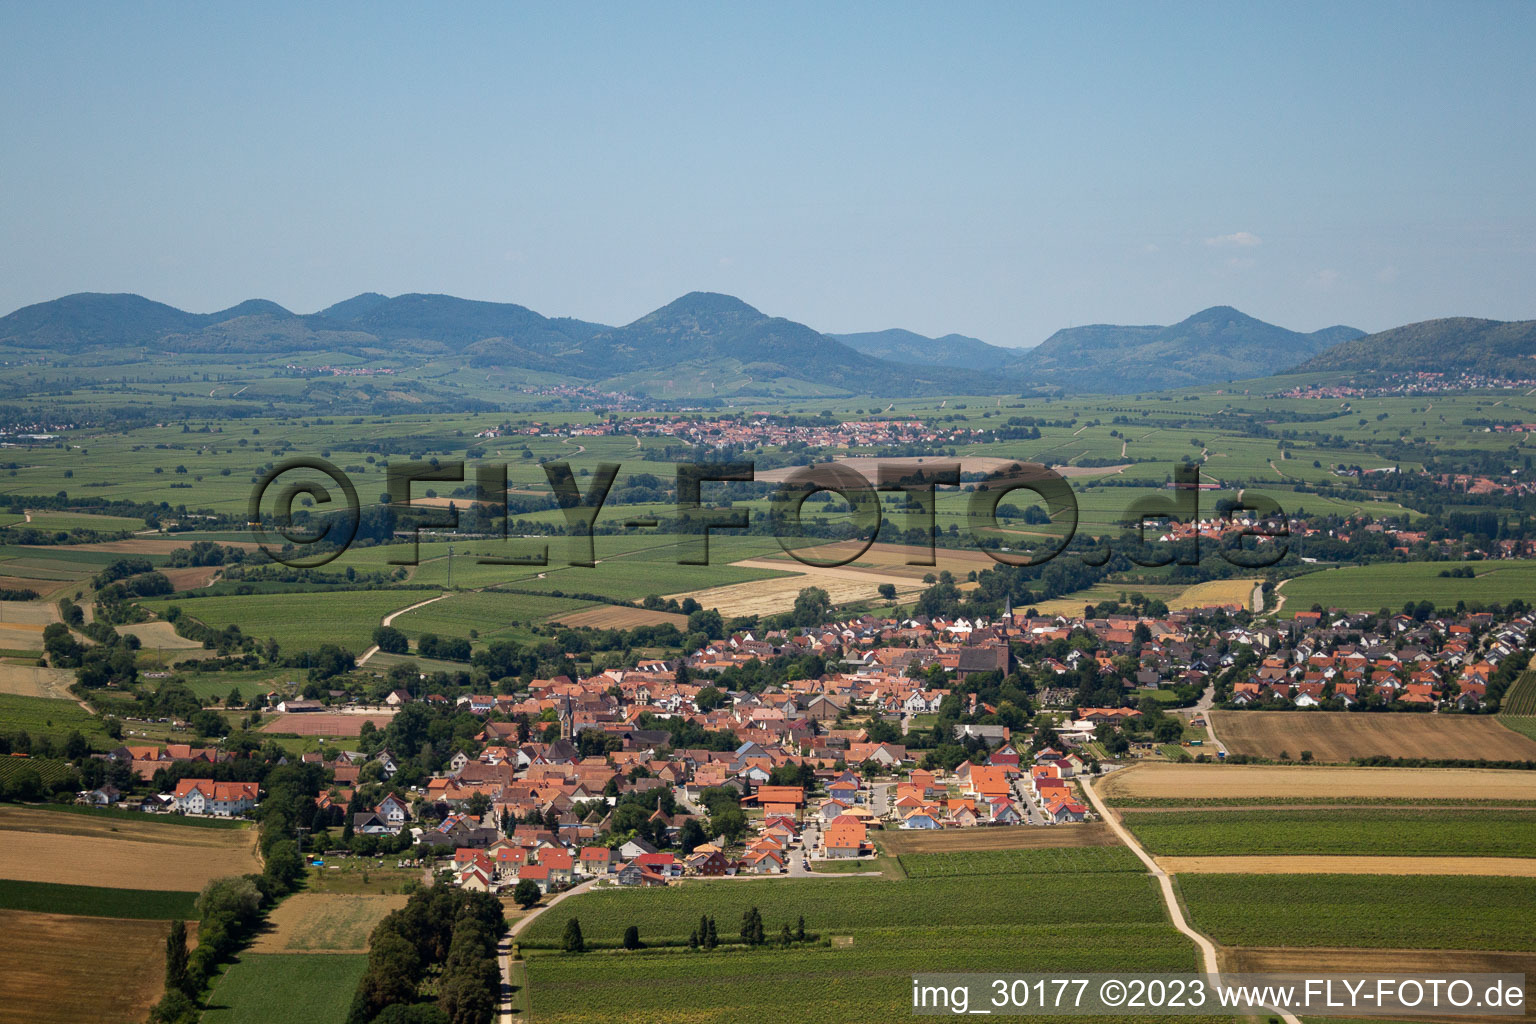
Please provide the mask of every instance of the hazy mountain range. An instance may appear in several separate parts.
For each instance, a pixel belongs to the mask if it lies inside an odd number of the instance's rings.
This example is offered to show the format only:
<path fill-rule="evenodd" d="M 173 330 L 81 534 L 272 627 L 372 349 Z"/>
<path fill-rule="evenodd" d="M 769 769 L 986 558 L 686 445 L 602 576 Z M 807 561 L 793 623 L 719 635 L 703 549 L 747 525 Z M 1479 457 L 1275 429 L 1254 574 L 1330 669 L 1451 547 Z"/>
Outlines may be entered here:
<path fill-rule="evenodd" d="M 1033 349 L 1004 348 L 955 333 L 934 339 L 900 329 L 854 334 L 825 334 L 790 319 L 768 316 L 733 296 L 695 291 L 624 326 L 545 316 L 520 305 L 468 300 L 445 295 L 364 293 L 312 314 L 297 314 L 258 298 L 216 313 L 194 314 L 132 294 L 81 293 L 26 307 L 0 319 L 0 346 L 73 362 L 121 361 L 201 353 L 269 357 L 340 352 L 370 357 L 463 360 L 475 368 L 534 371 L 644 394 L 699 395 L 998 393 L 1015 391 L 1126 392 L 1214 384 L 1301 369 L 1359 371 L 1466 366 L 1499 371 L 1528 367 L 1536 350 L 1536 325 L 1465 319 L 1430 321 L 1372 335 L 1344 326 L 1303 334 L 1269 324 L 1225 306 L 1209 308 L 1173 325 L 1093 325 L 1061 329 Z"/>

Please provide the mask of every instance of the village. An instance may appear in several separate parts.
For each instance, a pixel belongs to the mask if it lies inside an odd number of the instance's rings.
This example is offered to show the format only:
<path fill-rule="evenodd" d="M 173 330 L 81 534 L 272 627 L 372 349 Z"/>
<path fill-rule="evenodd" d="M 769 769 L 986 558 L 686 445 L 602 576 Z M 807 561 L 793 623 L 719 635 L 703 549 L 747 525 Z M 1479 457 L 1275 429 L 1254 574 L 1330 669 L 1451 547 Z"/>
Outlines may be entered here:
<path fill-rule="evenodd" d="M 530 882 L 542 895 L 593 879 L 620 885 L 664 885 L 686 878 L 815 873 L 831 862 L 876 858 L 879 832 L 1013 826 L 1070 827 L 1094 816 L 1074 780 L 1146 756 L 1212 761 L 1226 757 L 1203 738 L 1205 708 L 1387 709 L 1455 714 L 1479 709 L 1492 677 L 1529 639 L 1536 617 L 1478 613 L 1426 618 L 1299 612 L 1290 620 L 1239 621 L 1231 608 L 1079 618 L 1017 613 L 1010 608 L 995 621 L 858 617 L 817 628 L 736 633 L 679 659 L 652 659 L 587 677 L 538 679 L 513 695 L 390 692 L 384 707 L 481 716 L 483 728 L 421 785 L 393 785 L 399 758 L 388 748 L 302 753 L 299 762 L 323 766 L 329 784 L 317 799 L 316 822 L 338 824 L 349 845 L 311 854 L 320 865 L 353 851 L 406 854 L 471 889 L 495 892 Z M 186 815 L 241 816 L 258 806 L 258 784 L 180 776 L 173 787 L 129 802 L 110 784 L 79 796 L 83 802 Z M 145 784 L 170 765 L 194 775 L 214 772 L 233 756 L 215 746 L 123 746 L 107 755 Z M 712 680 L 755 661 L 816 653 L 841 670 L 749 691 L 721 691 Z M 976 683 L 1027 676 L 1035 681 L 1036 718 L 983 700 Z M 901 739 L 937 720 L 942 710 L 959 719 L 948 736 L 958 753 L 947 762 L 932 749 L 910 749 Z M 1122 695 L 1118 706 L 1084 706 L 1073 684 L 1083 670 Z M 328 710 L 324 701 L 285 698 L 275 691 L 266 697 L 277 714 L 297 718 Z M 731 749 L 689 745 L 677 736 L 731 737 Z"/>

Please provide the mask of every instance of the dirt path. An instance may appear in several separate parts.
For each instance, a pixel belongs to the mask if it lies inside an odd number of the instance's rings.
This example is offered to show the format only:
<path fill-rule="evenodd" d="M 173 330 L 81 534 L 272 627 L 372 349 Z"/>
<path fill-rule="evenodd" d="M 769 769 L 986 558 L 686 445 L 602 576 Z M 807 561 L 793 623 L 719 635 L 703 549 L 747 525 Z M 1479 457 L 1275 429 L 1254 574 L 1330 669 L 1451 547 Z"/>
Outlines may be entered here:
<path fill-rule="evenodd" d="M 380 624 L 383 628 L 390 626 L 397 616 L 451 596 L 448 591 L 433 598 L 421 601 L 383 616 Z M 375 654 L 379 651 L 378 645 L 372 645 L 357 659 L 357 666 L 361 667 Z"/>
<path fill-rule="evenodd" d="M 536 908 L 513 923 L 499 943 L 498 958 L 502 973 L 502 992 L 499 1018 L 502 1024 L 511 1024 L 524 1019 L 522 1015 L 513 1013 L 512 998 L 513 991 L 511 949 L 513 939 L 542 914 L 562 902 L 568 897 L 587 891 L 596 885 L 598 879 L 591 879 L 553 897 L 544 905 Z M 523 977 L 526 983 L 526 970 Z M 527 989 L 525 985 L 525 1002 Z"/>
<path fill-rule="evenodd" d="M 1107 808 L 1094 790 L 1091 779 L 1080 775 L 1079 780 L 1088 799 L 1102 819 L 1121 840 L 1148 868 L 1156 879 L 1174 927 L 1193 941 L 1200 950 L 1204 973 L 1215 976 L 1220 970 L 1216 947 L 1212 940 L 1194 929 L 1186 920 L 1173 888 L 1170 875 L 1140 845 L 1134 837 Z M 1275 1010 L 1287 1024 L 1302 1024 L 1295 1015 L 1282 1010 Z"/>

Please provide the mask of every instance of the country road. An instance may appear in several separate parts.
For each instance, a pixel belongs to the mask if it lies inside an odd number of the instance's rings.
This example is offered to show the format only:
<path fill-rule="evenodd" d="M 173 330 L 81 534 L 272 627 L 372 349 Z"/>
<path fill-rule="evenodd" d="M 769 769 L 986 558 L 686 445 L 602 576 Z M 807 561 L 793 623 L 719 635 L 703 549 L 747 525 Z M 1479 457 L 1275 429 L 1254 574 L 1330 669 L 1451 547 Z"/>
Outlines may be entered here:
<path fill-rule="evenodd" d="M 1186 920 L 1173 888 L 1171 876 L 1158 865 L 1133 836 L 1110 811 L 1093 788 L 1092 781 L 1086 776 L 1079 776 L 1085 794 L 1101 818 L 1124 844 L 1143 862 L 1157 881 L 1172 923 L 1177 930 L 1195 942 L 1201 953 L 1204 974 L 1213 975 L 1220 974 L 1216 946 L 1209 938 L 1194 929 Z M 1284 1011 L 1277 1011 L 1286 1024 L 1301 1024 L 1296 1016 Z"/>
<path fill-rule="evenodd" d="M 568 897 L 587 891 L 597 884 L 598 879 L 591 879 L 549 899 L 548 903 L 535 909 L 513 923 L 499 943 L 498 955 L 502 976 L 501 1011 L 499 1015 L 501 1024 L 510 1024 L 523 1018 L 513 1012 L 512 1002 L 513 984 L 511 978 L 511 950 L 512 940 L 531 923 L 545 912 L 562 902 Z"/>
<path fill-rule="evenodd" d="M 451 592 L 445 592 L 433 598 L 421 601 L 385 615 L 381 620 L 380 626 L 385 627 L 391 626 L 396 617 L 422 607 L 451 596 Z M 363 665 L 375 654 L 380 650 L 376 644 L 368 648 L 358 659 L 356 663 L 359 668 Z"/>

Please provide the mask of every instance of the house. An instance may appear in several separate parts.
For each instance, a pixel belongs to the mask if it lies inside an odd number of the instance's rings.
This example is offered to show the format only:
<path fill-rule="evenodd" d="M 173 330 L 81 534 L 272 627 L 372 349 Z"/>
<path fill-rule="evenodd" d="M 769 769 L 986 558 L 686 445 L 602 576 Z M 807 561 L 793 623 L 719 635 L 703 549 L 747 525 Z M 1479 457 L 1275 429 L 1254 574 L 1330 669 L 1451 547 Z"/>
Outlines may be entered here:
<path fill-rule="evenodd" d="M 537 860 L 539 865 L 547 869 L 549 884 L 553 886 L 570 884 L 574 879 L 574 857 L 568 849 L 546 847 L 536 852 Z"/>
<path fill-rule="evenodd" d="M 390 692 L 384 699 L 385 704 L 392 707 L 398 707 L 409 702 L 411 698 L 410 694 L 404 690 L 397 689 Z"/>
<path fill-rule="evenodd" d="M 739 869 L 742 873 L 751 874 L 767 874 L 782 873 L 785 868 L 785 861 L 783 855 L 773 850 L 759 850 L 747 854 L 739 864 Z"/>
<path fill-rule="evenodd" d="M 640 854 L 633 862 L 642 868 L 667 878 L 680 876 L 683 872 L 683 865 L 672 853 L 656 853 Z"/>
<path fill-rule="evenodd" d="M 258 784 L 254 782 L 217 782 L 201 779 L 181 779 L 172 794 L 177 810 L 185 814 L 207 814 L 221 816 L 230 816 L 242 814 L 256 806 L 258 799 Z"/>
<path fill-rule="evenodd" d="M 638 857 L 645 854 L 653 854 L 657 852 L 656 848 L 647 841 L 640 839 L 632 839 L 621 845 L 618 850 L 621 859 L 632 862 Z"/>
<path fill-rule="evenodd" d="M 612 873 L 619 861 L 618 852 L 608 847 L 584 847 L 580 850 L 577 867 L 581 874 L 588 876 L 603 876 Z"/>
<path fill-rule="evenodd" d="M 372 835 L 389 834 L 391 830 L 387 823 L 378 817 L 376 813 L 370 811 L 354 813 L 353 818 L 353 833 L 364 835 Z"/>
<path fill-rule="evenodd" d="M 706 852 L 693 854 L 686 860 L 687 873 L 707 877 L 720 877 L 731 873 L 732 869 L 731 863 L 720 850 L 716 849 Z"/>
<path fill-rule="evenodd" d="M 549 868 L 541 864 L 524 864 L 518 870 L 518 882 L 530 881 L 537 885 L 541 893 L 549 893 L 551 886 L 551 873 Z"/>
<path fill-rule="evenodd" d="M 855 819 L 841 818 L 832 823 L 827 829 L 823 841 L 823 849 L 826 857 L 839 859 L 858 857 L 873 849 L 868 842 L 865 826 Z"/>
<path fill-rule="evenodd" d="M 632 861 L 623 865 L 618 869 L 614 879 L 621 885 L 656 886 L 662 886 L 668 884 L 667 878 L 643 867 L 639 864 Z"/>
<path fill-rule="evenodd" d="M 394 831 L 399 831 L 410 817 L 408 809 L 402 800 L 393 794 L 388 794 L 374 810 L 378 817 L 383 821 Z"/>
<path fill-rule="evenodd" d="M 1086 807 L 1081 804 L 1059 797 L 1050 801 L 1043 809 L 1043 813 L 1047 821 L 1053 823 L 1080 822 L 1085 819 Z"/>
<path fill-rule="evenodd" d="M 93 806 L 110 806 L 122 799 L 122 793 L 110 784 L 105 784 L 97 789 L 81 793 L 77 798 L 77 802 Z"/>

